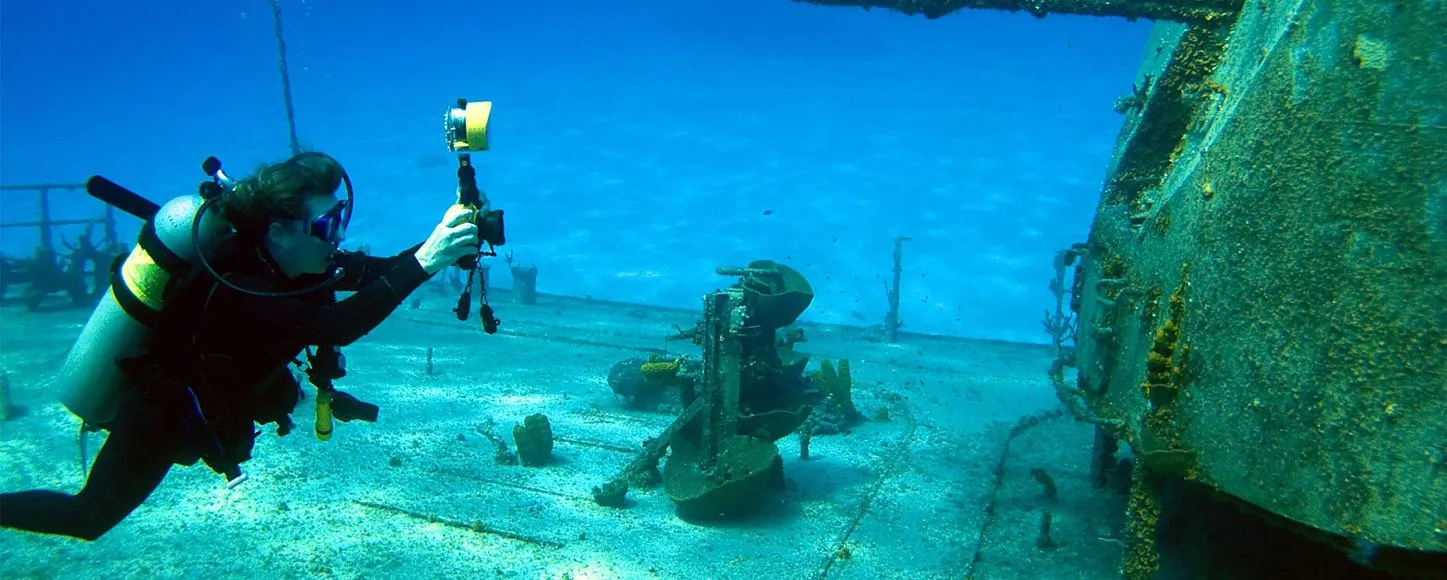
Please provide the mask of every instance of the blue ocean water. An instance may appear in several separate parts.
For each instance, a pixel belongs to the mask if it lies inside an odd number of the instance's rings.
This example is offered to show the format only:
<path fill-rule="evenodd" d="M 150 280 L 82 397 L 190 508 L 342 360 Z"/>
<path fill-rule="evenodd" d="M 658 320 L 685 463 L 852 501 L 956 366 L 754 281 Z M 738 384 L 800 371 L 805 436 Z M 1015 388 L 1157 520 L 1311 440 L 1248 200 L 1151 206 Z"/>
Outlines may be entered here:
<path fill-rule="evenodd" d="M 493 151 L 476 155 L 483 187 L 508 217 L 509 245 L 517 260 L 538 265 L 540 292 L 693 308 L 703 293 L 726 283 L 712 269 L 767 258 L 793 265 L 810 279 L 818 296 L 803 320 L 865 325 L 883 320 L 892 237 L 906 234 L 902 314 L 907 331 L 1044 343 L 1039 314 L 1048 305 L 1052 252 L 1084 238 L 1120 122 L 1110 103 L 1129 91 L 1150 25 L 1142 22 L 970 11 L 933 21 L 880 10 L 832 8 L 785 1 L 627 0 L 620 2 L 559 2 L 531 7 L 484 2 L 282 2 L 297 130 L 303 145 L 331 153 L 345 164 L 357 186 L 358 205 L 349 240 L 383 254 L 420 242 L 449 204 L 456 178 L 441 139 L 441 113 L 457 98 L 495 101 Z M 4 2 L 0 14 L 0 183 L 77 182 L 99 173 L 157 199 L 193 192 L 203 157 L 216 154 L 236 174 L 289 155 L 272 12 L 268 1 L 174 3 Z M 0 200 L 0 220 L 33 220 L 35 197 L 7 192 Z M 55 218 L 94 216 L 101 206 L 81 194 L 57 195 Z M 0 244 L 6 255 L 28 255 L 35 244 L 33 229 L 5 229 Z M 125 217 L 121 236 L 131 240 L 139 224 Z"/>

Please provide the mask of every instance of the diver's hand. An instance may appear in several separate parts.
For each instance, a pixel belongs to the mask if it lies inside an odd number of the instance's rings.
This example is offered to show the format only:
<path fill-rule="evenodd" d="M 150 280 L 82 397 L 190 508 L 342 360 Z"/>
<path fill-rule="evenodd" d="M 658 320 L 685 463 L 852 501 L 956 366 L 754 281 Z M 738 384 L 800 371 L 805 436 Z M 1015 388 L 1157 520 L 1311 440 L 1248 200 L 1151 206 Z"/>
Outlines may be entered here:
<path fill-rule="evenodd" d="M 458 204 L 450 208 L 428 238 L 416 252 L 415 256 L 423 268 L 429 275 L 434 274 L 462 258 L 476 253 L 479 245 L 476 225 L 473 220 L 473 211 L 465 206 Z"/>

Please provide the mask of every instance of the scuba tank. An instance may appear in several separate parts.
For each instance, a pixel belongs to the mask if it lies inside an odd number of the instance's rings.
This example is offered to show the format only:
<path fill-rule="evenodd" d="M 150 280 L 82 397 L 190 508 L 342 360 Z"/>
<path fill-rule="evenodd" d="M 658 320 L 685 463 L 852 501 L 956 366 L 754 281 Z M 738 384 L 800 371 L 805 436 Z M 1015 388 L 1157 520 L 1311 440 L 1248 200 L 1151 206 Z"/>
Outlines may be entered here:
<path fill-rule="evenodd" d="M 202 166 L 214 180 L 204 183 L 199 194 L 178 197 L 160 206 L 98 175 L 87 181 L 87 191 L 93 196 L 145 220 L 134 249 L 113 267 L 110 287 L 92 313 L 65 360 L 58 377 L 62 404 L 91 427 L 103 426 L 115 418 L 121 395 L 129 380 L 116 361 L 142 354 L 150 343 L 155 322 L 167 303 L 169 292 L 192 274 L 201 249 L 211 251 L 231 234 L 219 214 L 201 215 L 200 209 L 207 200 L 219 194 L 230 181 L 220 169 L 220 162 L 211 156 Z"/>

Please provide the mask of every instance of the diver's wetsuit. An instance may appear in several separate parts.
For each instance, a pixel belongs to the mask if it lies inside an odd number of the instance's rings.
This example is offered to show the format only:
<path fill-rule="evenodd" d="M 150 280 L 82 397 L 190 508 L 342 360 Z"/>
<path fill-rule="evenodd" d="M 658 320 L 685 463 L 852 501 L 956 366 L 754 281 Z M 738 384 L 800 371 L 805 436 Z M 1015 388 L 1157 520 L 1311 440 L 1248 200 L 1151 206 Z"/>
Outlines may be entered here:
<path fill-rule="evenodd" d="M 278 423 L 283 433 L 290 425 L 289 415 L 300 398 L 300 386 L 286 367 L 309 345 L 347 345 L 371 331 L 396 309 L 405 298 L 429 278 L 414 256 L 415 247 L 392 258 L 376 258 L 357 253 L 339 253 L 335 261 L 346 275 L 327 289 L 291 298 L 261 297 L 240 293 L 203 276 L 179 291 L 163 313 L 148 354 L 121 363 L 138 385 L 127 390 L 114 420 L 105 426 L 110 432 L 79 495 L 40 490 L 0 494 L 0 526 L 94 540 L 111 529 L 143 502 L 161 482 L 173 464 L 192 465 L 203 456 L 197 438 L 187 436 L 181 410 L 190 400 L 179 386 L 190 385 L 226 460 L 239 464 L 249 459 L 256 434 L 254 423 Z M 272 291 L 301 288 L 316 283 L 319 277 L 286 280 L 263 250 L 236 244 L 212 264 L 226 279 L 245 289 Z M 355 291 L 339 302 L 333 291 Z"/>

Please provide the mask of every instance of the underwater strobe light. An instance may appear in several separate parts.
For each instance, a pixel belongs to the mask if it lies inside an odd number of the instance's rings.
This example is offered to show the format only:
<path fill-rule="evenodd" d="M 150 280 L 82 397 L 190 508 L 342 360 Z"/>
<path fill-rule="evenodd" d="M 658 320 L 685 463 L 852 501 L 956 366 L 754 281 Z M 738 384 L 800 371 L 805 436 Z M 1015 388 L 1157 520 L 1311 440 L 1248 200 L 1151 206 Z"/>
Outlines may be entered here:
<path fill-rule="evenodd" d="M 492 105 L 491 101 L 468 102 L 464 99 L 458 99 L 457 103 L 448 109 L 445 116 L 445 140 L 450 151 L 487 151 L 489 147 L 489 122 Z"/>

